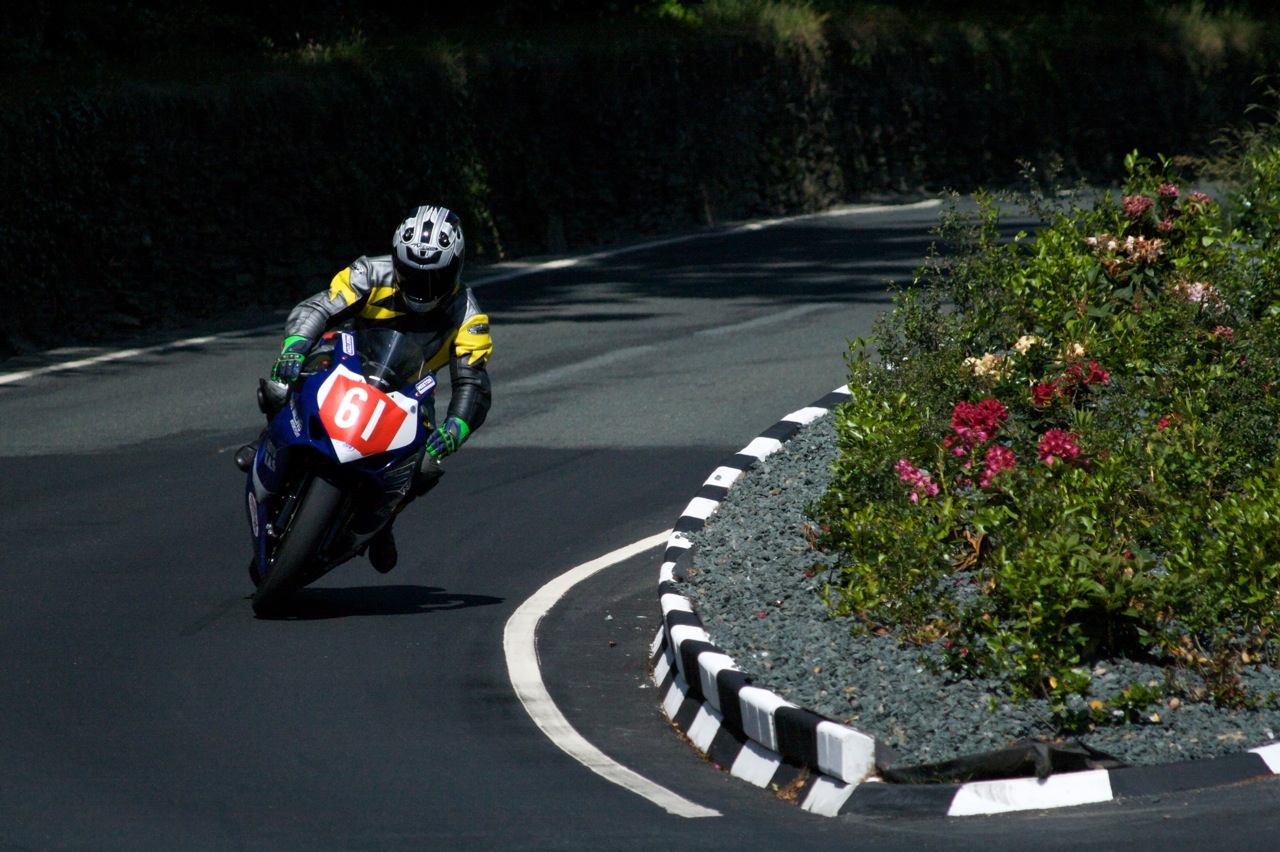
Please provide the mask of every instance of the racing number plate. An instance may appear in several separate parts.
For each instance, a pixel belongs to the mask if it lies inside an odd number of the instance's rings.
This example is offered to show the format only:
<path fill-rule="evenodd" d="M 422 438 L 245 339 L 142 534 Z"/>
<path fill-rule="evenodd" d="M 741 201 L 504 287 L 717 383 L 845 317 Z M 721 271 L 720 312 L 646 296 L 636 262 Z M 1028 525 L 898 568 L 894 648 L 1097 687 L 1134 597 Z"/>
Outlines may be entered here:
<path fill-rule="evenodd" d="M 416 435 L 416 425 L 410 417 L 416 407 L 413 401 L 399 394 L 386 394 L 364 382 L 363 378 L 340 366 L 322 386 L 318 395 L 319 416 L 340 458 L 344 460 L 371 455 L 405 446 Z"/>

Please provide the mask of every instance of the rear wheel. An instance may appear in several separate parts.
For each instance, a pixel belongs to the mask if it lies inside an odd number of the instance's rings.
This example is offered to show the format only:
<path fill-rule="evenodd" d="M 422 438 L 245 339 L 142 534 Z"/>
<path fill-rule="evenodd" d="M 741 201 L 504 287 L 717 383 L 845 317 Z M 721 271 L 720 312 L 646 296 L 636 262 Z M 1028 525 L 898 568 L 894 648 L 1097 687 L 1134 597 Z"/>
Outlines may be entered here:
<path fill-rule="evenodd" d="M 315 578 L 314 569 L 321 547 L 341 508 L 344 494 L 340 488 L 318 477 L 314 477 L 298 499 L 299 503 L 264 576 L 253 597 L 253 610 L 260 615 L 268 615 L 277 610 L 286 598 Z"/>

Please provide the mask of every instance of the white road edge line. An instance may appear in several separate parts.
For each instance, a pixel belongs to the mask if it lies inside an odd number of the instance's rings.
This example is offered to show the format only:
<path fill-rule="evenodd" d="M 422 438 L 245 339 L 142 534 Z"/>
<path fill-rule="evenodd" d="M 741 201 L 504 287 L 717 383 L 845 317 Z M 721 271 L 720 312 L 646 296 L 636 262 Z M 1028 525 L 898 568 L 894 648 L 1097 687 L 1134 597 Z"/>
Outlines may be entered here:
<path fill-rule="evenodd" d="M 919 202 L 899 205 L 845 205 L 815 213 L 750 222 L 726 229 L 671 237 L 578 256 L 525 265 L 471 281 L 467 286 L 478 287 L 548 270 L 566 268 L 658 247 L 709 238 L 750 232 L 793 222 L 850 215 L 862 215 L 885 212 L 928 209 L 940 206 L 941 200 L 930 199 Z M 97 364 L 167 351 L 171 349 L 205 344 L 240 335 L 275 328 L 271 327 L 187 339 L 145 348 L 114 351 L 93 357 L 64 362 L 15 373 L 0 374 L 0 386 L 51 373 L 79 369 Z"/>
<path fill-rule="evenodd" d="M 585 766 L 606 779 L 647 799 L 672 814 L 689 818 L 720 816 L 719 812 L 694 803 L 615 762 L 578 733 L 554 704 L 541 677 L 536 645 L 536 628 L 543 616 L 575 585 L 602 570 L 667 542 L 673 532 L 668 530 L 625 546 L 570 570 L 547 583 L 519 607 L 506 624 L 504 632 L 504 648 L 510 680 L 517 695 L 534 722 L 558 747 Z"/>
<path fill-rule="evenodd" d="M 91 357 L 53 364 L 24 371 L 0 375 L 0 385 L 21 381 L 41 375 L 58 372 L 79 369 L 103 363 L 131 358 L 149 354 L 157 354 L 180 348 L 198 346 L 233 338 L 274 329 L 276 326 L 265 326 L 252 329 L 207 336 L 195 337 L 147 347 L 113 351 Z"/>

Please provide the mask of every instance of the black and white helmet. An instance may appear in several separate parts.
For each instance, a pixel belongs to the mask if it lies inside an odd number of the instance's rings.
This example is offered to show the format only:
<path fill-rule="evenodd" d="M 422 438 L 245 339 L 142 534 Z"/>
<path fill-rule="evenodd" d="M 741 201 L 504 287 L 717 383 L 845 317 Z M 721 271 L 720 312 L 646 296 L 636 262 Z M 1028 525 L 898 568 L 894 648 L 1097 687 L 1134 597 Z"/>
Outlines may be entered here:
<path fill-rule="evenodd" d="M 416 311 L 428 311 L 437 306 L 441 300 L 455 292 L 459 286 L 464 260 L 465 242 L 459 218 L 447 208 L 435 206 L 421 206 L 399 225 L 393 240 L 392 261 L 397 281 L 410 308 Z"/>

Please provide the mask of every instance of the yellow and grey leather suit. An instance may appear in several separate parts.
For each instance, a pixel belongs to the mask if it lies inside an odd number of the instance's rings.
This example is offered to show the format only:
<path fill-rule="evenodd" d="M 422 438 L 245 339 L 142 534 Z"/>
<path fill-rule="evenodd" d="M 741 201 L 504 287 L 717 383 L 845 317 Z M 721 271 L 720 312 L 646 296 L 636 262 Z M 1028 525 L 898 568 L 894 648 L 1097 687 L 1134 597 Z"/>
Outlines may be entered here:
<path fill-rule="evenodd" d="M 328 290 L 305 299 L 292 310 L 285 325 L 286 336 L 298 335 L 316 341 L 327 331 L 348 322 L 355 327 L 390 327 L 417 337 L 432 372 L 449 365 L 451 392 L 447 417 L 458 417 L 473 432 L 485 421 L 492 397 L 486 366 L 492 347 L 488 317 L 482 312 L 471 290 L 461 287 L 434 308 L 424 312 L 412 311 L 397 285 L 390 256 L 362 257 L 334 276 Z"/>

